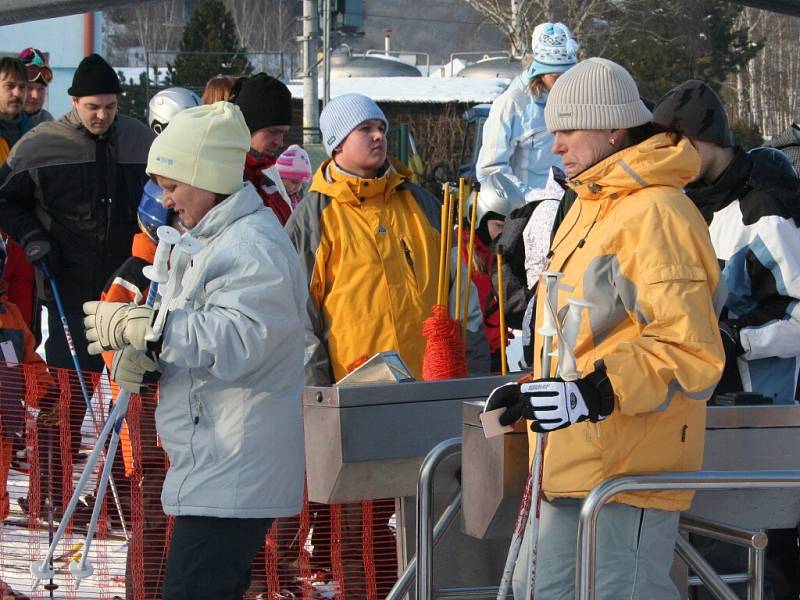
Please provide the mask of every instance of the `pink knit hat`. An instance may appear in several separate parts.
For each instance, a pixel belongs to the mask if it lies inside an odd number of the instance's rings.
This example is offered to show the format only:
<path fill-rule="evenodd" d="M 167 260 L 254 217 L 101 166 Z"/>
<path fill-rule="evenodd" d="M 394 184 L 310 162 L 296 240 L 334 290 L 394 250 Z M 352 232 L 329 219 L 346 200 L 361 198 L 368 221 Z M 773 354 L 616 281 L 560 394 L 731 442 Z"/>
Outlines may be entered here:
<path fill-rule="evenodd" d="M 293 144 L 286 149 L 278 158 L 276 162 L 277 168 L 279 173 L 282 178 L 306 182 L 311 181 L 312 175 L 310 160 L 305 150 L 300 146 Z"/>

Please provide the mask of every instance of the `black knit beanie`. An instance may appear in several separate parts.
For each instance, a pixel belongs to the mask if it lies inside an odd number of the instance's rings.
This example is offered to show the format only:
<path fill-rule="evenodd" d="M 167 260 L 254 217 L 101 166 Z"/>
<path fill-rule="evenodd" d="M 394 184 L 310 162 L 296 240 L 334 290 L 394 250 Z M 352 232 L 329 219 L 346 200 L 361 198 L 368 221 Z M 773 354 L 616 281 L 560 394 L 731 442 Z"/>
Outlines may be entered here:
<path fill-rule="evenodd" d="M 726 112 L 721 100 L 714 90 L 701 80 L 689 80 L 674 88 L 663 96 L 653 111 L 653 123 L 668 129 L 674 129 L 691 139 L 713 143 L 723 147 L 731 147 L 733 143 Z"/>
<path fill-rule="evenodd" d="M 238 80 L 232 91 L 231 101 L 240 107 L 248 127 L 251 133 L 266 127 L 291 125 L 291 93 L 285 84 L 279 80 L 264 73 L 259 73 L 248 78 Z"/>
<path fill-rule="evenodd" d="M 74 74 L 72 85 L 68 90 L 69 95 L 75 97 L 91 96 L 101 94 L 122 94 L 119 78 L 112 68 L 101 56 L 93 53 L 83 59 L 78 66 Z"/>

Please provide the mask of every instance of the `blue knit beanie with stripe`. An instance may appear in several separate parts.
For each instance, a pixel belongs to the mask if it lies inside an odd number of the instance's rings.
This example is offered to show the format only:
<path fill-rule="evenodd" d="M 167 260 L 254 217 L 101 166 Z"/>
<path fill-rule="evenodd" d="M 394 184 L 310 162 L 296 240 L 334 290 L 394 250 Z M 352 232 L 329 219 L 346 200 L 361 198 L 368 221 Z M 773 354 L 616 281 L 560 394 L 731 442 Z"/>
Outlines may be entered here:
<path fill-rule="evenodd" d="M 388 130 L 388 121 L 382 111 L 372 99 L 361 94 L 351 93 L 338 96 L 330 101 L 323 110 L 320 116 L 320 127 L 323 144 L 328 155 L 332 156 L 333 150 L 340 145 L 351 132 L 363 122 L 369 120 L 381 120 Z"/>

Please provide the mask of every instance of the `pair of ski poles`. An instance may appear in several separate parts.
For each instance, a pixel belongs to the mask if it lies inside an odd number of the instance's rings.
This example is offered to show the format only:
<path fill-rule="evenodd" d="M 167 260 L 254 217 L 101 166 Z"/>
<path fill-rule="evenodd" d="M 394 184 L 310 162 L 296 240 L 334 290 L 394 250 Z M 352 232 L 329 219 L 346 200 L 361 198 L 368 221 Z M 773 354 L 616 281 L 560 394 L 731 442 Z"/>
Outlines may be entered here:
<path fill-rule="evenodd" d="M 533 459 L 524 488 L 522 500 L 497 596 L 497 600 L 505 600 L 511 585 L 514 569 L 518 559 L 527 523 L 531 523 L 529 538 L 529 557 L 530 569 L 529 576 L 530 598 L 533 600 L 536 573 L 540 516 L 542 496 L 543 461 L 548 435 L 540 433 L 536 437 L 536 445 Z M 545 284 L 543 319 L 542 326 L 536 330 L 543 338 L 542 357 L 542 377 L 550 377 L 553 354 L 559 356 L 558 376 L 565 381 L 573 381 L 579 378 L 572 348 L 567 345 L 557 313 L 558 283 L 563 274 L 554 272 L 545 272 L 540 275 L 540 285 Z M 571 325 L 575 330 L 579 329 L 583 309 L 588 305 L 584 301 L 568 299 L 569 308 L 564 322 L 575 319 Z M 557 340 L 557 353 L 553 345 L 553 339 Z"/>
<path fill-rule="evenodd" d="M 98 437 L 96 445 L 90 455 L 57 530 L 51 542 L 44 560 L 32 562 L 30 569 L 35 581 L 33 587 L 34 591 L 42 579 L 50 579 L 54 578 L 53 556 L 78 503 L 80 494 L 87 484 L 103 451 L 106 439 L 111 435 L 108 452 L 98 485 L 96 497 L 80 560 L 70 562 L 69 570 L 76 580 L 76 590 L 83 578 L 91 577 L 95 569 L 88 557 L 107 486 L 111 482 L 110 472 L 119 441 L 120 432 L 127 410 L 131 393 L 122 389 Z M 176 246 L 187 254 L 193 254 L 200 249 L 199 242 L 188 236 L 182 237 L 173 227 L 161 226 L 157 230 L 159 241 L 153 265 L 144 268 L 144 274 L 152 281 L 146 302 L 147 306 L 153 306 L 157 298 L 159 285 L 168 281 L 169 275 L 168 263 L 171 249 Z M 73 358 L 77 361 L 77 356 L 73 354 Z"/>

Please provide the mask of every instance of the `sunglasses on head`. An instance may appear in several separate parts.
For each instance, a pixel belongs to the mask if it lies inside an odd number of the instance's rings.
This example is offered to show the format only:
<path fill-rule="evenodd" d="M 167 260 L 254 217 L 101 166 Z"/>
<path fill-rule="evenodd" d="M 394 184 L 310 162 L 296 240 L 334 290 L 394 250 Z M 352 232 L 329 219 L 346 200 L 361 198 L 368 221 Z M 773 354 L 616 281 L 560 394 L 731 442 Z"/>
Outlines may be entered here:
<path fill-rule="evenodd" d="M 47 85 L 53 80 L 53 72 L 49 67 L 45 66 L 41 67 L 37 66 L 26 66 L 28 81 L 32 83 L 37 82 Z"/>

